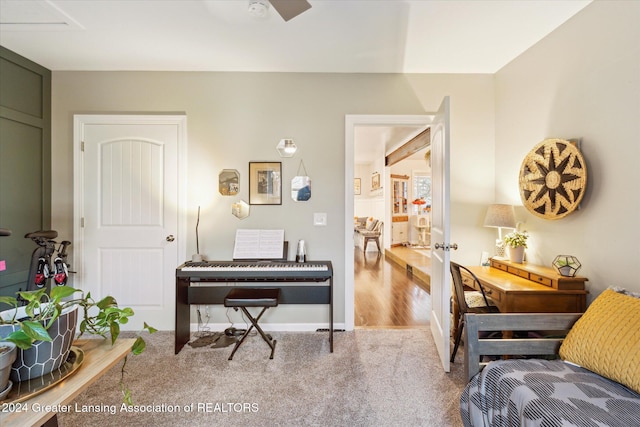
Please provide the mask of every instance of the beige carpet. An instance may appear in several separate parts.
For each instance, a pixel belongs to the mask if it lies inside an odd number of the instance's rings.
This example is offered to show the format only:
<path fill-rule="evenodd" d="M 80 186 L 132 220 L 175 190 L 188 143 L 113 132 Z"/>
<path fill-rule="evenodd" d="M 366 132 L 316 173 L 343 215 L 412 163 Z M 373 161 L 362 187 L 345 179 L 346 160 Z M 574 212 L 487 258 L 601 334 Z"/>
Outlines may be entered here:
<path fill-rule="evenodd" d="M 143 355 L 129 357 L 127 380 L 133 392 L 137 413 L 128 413 L 122 410 L 118 384 L 120 365 L 114 368 L 75 400 L 72 413 L 58 415 L 60 426 L 109 426 L 138 424 L 152 426 L 390 426 L 462 426 L 458 411 L 458 400 L 465 383 L 463 379 L 463 354 L 459 354 L 450 374 L 444 373 L 439 365 L 430 333 L 427 329 L 360 329 L 350 332 L 336 332 L 334 354 L 329 353 L 327 333 L 278 332 L 272 335 L 278 340 L 274 360 L 268 360 L 269 349 L 259 336 L 253 336 L 238 350 L 233 361 L 226 361 L 232 347 L 216 348 L 186 346 L 178 355 L 174 355 L 173 333 L 160 331 L 149 338 L 147 351 Z"/>

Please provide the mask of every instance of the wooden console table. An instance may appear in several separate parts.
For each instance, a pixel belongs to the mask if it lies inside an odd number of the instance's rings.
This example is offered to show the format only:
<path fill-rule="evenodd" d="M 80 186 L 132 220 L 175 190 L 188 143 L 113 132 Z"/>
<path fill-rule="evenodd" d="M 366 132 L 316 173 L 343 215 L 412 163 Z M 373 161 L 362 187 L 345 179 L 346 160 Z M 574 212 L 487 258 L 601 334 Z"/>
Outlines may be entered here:
<path fill-rule="evenodd" d="M 80 348 L 84 353 L 84 361 L 77 371 L 53 387 L 15 406 L 19 411 L 8 412 L 0 411 L 0 426 L 5 427 L 22 427 L 26 426 L 57 425 L 57 413 L 44 409 L 65 407 L 83 391 L 126 356 L 130 351 L 135 339 L 119 339 L 113 346 L 109 339 L 84 339 L 74 342 L 74 346 Z M 5 409 L 5 400 L 0 405 L 0 409 Z"/>
<path fill-rule="evenodd" d="M 502 313 L 583 313 L 586 309 L 586 296 L 588 292 L 585 288 L 585 283 L 588 279 L 584 277 L 563 277 L 551 268 L 527 263 L 512 263 L 508 261 L 492 259 L 490 267 L 468 266 L 469 270 L 474 273 L 484 288 L 487 297 L 491 298 Z M 463 283 L 467 286 L 475 288 L 473 279 L 462 270 Z M 458 316 L 457 307 L 454 303 L 453 329 L 456 333 Z"/>

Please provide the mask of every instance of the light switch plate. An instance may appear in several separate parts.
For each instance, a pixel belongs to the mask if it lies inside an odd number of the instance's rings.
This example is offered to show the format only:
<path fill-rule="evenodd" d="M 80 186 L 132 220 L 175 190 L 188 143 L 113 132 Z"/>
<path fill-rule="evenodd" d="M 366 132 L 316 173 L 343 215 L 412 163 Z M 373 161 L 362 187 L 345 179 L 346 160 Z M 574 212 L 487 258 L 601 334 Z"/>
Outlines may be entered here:
<path fill-rule="evenodd" d="M 327 214 L 325 213 L 314 213 L 314 225 L 317 226 L 326 226 L 327 224 Z"/>

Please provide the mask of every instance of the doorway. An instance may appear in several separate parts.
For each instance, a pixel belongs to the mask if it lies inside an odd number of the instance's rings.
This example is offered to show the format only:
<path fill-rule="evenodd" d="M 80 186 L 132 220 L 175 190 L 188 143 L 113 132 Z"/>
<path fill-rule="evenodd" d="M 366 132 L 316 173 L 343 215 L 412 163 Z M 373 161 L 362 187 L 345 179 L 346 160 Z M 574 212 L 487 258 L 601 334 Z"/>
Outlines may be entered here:
<path fill-rule="evenodd" d="M 344 280 L 345 286 L 345 309 L 344 316 L 346 330 L 353 330 L 355 325 L 354 310 L 355 304 L 353 240 L 348 230 L 353 230 L 354 204 L 354 184 L 355 142 L 356 128 L 360 126 L 385 127 L 415 127 L 417 134 L 431 123 L 433 117 L 425 115 L 393 115 L 389 116 L 373 115 L 346 115 L 345 120 L 345 230 L 345 276 Z M 381 178 L 383 190 L 390 187 L 390 178 L 389 168 L 385 167 L 383 176 Z M 391 227 L 384 226 L 383 237 L 384 246 L 388 247 L 391 237 Z M 390 196 L 388 190 L 384 194 L 384 206 L 390 206 Z M 382 158 L 388 152 L 397 147 L 384 147 L 380 153 Z"/>
<path fill-rule="evenodd" d="M 356 126 L 354 146 L 354 216 L 362 220 L 372 218 L 384 223 L 384 227 L 391 229 L 391 242 L 383 246 L 388 249 L 379 251 L 376 245 L 369 245 L 367 252 L 364 251 L 362 239 L 357 232 L 354 244 L 354 303 L 355 327 L 395 328 L 400 327 L 427 327 L 431 308 L 429 292 L 429 274 L 430 264 L 428 248 L 419 238 L 427 234 L 426 221 L 420 235 L 416 218 L 425 219 L 426 200 L 430 201 L 430 193 L 426 192 L 423 181 L 426 173 L 430 179 L 428 161 L 429 129 L 422 126 L 392 126 Z M 391 182 L 376 189 L 373 183 L 375 177 L 388 169 Z M 421 211 L 413 201 L 427 196 Z M 390 192 L 390 204 L 385 204 L 385 192 Z"/>
<path fill-rule="evenodd" d="M 449 126 L 450 104 L 449 97 L 444 97 L 439 109 L 435 114 L 427 116 L 345 116 L 345 231 L 352 229 L 354 208 L 353 201 L 354 191 L 353 186 L 354 140 L 355 128 L 359 125 L 393 125 L 399 123 L 416 124 L 431 128 L 430 135 L 432 178 L 432 238 L 435 242 L 432 252 L 432 274 L 431 285 L 432 307 L 430 322 L 433 335 L 443 368 L 447 373 L 450 369 L 449 361 L 450 347 L 450 321 L 449 311 L 450 295 L 449 250 L 458 246 L 450 243 L 449 194 Z M 345 233 L 345 328 L 351 331 L 354 327 L 354 301 L 353 258 L 349 249 L 352 244 L 349 233 Z M 385 168 L 385 185 L 389 186 L 389 170 Z M 385 236 L 390 232 L 386 231 Z"/>
<path fill-rule="evenodd" d="M 186 135 L 186 116 L 162 116 L 76 115 L 74 119 L 74 207 L 74 264 L 77 270 L 76 283 L 97 300 L 107 295 L 115 296 L 121 306 L 131 307 L 137 314 L 121 329 L 140 330 L 145 322 L 161 330 L 173 330 L 175 315 L 175 268 L 186 254 L 184 202 L 185 192 L 184 166 Z"/>

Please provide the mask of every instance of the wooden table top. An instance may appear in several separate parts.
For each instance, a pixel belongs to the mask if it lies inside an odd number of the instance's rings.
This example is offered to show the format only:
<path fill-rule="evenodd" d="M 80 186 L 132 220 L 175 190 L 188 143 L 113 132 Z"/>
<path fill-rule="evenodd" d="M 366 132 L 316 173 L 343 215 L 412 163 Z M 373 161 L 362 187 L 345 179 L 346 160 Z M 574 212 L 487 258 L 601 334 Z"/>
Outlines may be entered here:
<path fill-rule="evenodd" d="M 53 387 L 23 402 L 15 404 L 0 402 L 0 426 L 5 427 L 12 427 L 39 426 L 43 424 L 58 412 L 71 412 L 74 408 L 68 404 L 90 385 L 97 380 L 105 373 L 114 366 L 128 354 L 135 339 L 119 339 L 112 347 L 110 339 L 97 338 L 77 340 L 73 345 L 81 349 L 84 353 L 84 361 L 77 371 Z"/>

